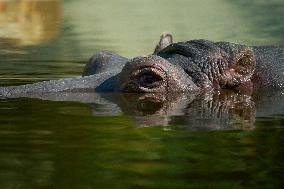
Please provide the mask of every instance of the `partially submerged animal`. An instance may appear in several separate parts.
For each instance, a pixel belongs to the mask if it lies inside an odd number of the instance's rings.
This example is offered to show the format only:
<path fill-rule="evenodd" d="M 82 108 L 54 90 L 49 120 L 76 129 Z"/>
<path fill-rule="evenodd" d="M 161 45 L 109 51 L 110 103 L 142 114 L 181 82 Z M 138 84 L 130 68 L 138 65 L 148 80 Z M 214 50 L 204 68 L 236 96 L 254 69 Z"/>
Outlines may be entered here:
<path fill-rule="evenodd" d="M 90 61 L 86 66 L 82 77 L 70 78 L 58 80 L 45 81 L 27 85 L 4 87 L 0 87 L 0 95 L 6 97 L 11 97 L 24 96 L 29 93 L 41 93 L 69 91 L 82 92 L 86 91 L 107 92 L 153 93 L 184 92 L 192 92 L 209 91 L 223 89 L 231 89 L 250 94 L 261 91 L 282 90 L 284 82 L 284 46 L 249 46 L 225 42 L 214 42 L 206 40 L 194 40 L 183 42 L 173 43 L 173 39 L 172 35 L 168 33 L 164 33 L 161 37 L 159 42 L 153 54 L 148 56 L 142 56 L 129 59 L 113 53 L 107 52 L 101 52 L 93 56 Z"/>

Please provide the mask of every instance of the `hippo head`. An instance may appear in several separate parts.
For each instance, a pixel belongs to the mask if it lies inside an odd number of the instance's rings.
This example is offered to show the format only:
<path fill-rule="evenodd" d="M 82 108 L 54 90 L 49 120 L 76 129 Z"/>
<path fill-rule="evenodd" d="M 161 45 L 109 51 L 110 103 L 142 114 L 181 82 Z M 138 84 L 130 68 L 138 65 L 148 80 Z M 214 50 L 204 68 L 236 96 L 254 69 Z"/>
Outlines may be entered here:
<path fill-rule="evenodd" d="M 249 47 L 228 43 L 216 43 L 204 40 L 196 40 L 185 42 L 172 44 L 167 47 L 155 55 L 134 58 L 126 63 L 119 76 L 119 90 L 125 92 L 187 92 L 225 88 L 237 88 L 249 82 L 254 71 L 256 62 L 252 51 Z"/>
<path fill-rule="evenodd" d="M 177 91 L 194 91 L 198 90 L 198 88 L 189 75 L 179 66 L 171 63 L 165 59 L 155 55 L 145 57 L 137 57 L 129 61 L 124 67 L 120 75 L 120 90 L 124 92 L 154 92 Z"/>

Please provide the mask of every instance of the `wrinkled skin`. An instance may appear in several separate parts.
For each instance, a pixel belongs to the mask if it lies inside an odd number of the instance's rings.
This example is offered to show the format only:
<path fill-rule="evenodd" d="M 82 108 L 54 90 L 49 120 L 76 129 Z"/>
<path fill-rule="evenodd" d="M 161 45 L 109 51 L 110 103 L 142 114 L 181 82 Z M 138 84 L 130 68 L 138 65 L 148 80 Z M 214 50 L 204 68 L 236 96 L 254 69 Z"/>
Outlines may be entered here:
<path fill-rule="evenodd" d="M 231 89 L 248 94 L 261 90 L 281 90 L 284 82 L 284 47 L 253 47 L 223 42 L 216 43 L 204 40 L 194 40 L 192 41 L 172 44 L 162 50 L 155 55 L 135 58 L 127 62 L 121 73 L 120 82 L 120 91 L 133 92 L 165 92 L 180 91 L 184 92 L 218 90 L 221 89 Z"/>
<path fill-rule="evenodd" d="M 119 115 L 123 113 L 130 116 L 139 126 L 162 125 L 182 125 L 194 130 L 205 129 L 204 130 L 253 128 L 254 122 L 256 116 L 264 117 L 284 113 L 283 105 L 284 100 L 282 92 L 284 59 L 284 48 L 279 46 L 250 47 L 231 43 L 221 42 L 216 43 L 204 40 L 196 40 L 178 43 L 172 43 L 172 36 L 163 33 L 153 55 L 128 59 L 116 54 L 108 52 L 101 52 L 93 56 L 86 66 L 82 77 L 40 82 L 28 85 L 5 87 L 0 88 L 0 97 L 7 98 L 27 97 L 55 101 L 76 101 L 88 104 L 91 106 L 94 115 Z M 94 92 L 117 92 L 119 93 L 93 93 Z"/>
<path fill-rule="evenodd" d="M 153 55 L 134 58 L 130 60 L 113 53 L 105 52 L 98 53 L 91 58 L 89 64 L 87 64 L 82 77 L 64 79 L 60 80 L 47 81 L 21 86 L 4 87 L 0 88 L 0 95 L 3 97 L 19 97 L 34 93 L 60 92 L 64 91 L 81 92 L 87 91 L 108 92 L 151 93 L 188 92 L 199 92 L 214 91 L 222 89 L 231 89 L 246 94 L 252 94 L 261 90 L 272 91 L 270 90 L 278 91 L 283 89 L 284 79 L 284 48 L 280 46 L 274 46 L 252 47 L 236 44 L 224 42 L 213 42 L 205 40 L 194 40 L 186 42 L 172 43 L 172 35 L 163 33 Z"/>

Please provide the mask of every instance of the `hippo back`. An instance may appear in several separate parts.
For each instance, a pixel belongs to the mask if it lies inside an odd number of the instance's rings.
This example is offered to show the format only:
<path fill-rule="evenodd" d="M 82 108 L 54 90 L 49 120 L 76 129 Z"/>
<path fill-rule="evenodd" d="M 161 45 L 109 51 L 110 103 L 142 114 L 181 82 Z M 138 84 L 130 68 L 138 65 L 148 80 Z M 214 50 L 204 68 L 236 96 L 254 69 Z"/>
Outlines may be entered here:
<path fill-rule="evenodd" d="M 253 83 L 257 84 L 258 85 L 254 85 L 257 91 L 260 91 L 264 89 L 275 90 L 284 89 L 284 47 L 282 46 L 261 46 L 257 47 L 252 47 L 256 58 L 256 63 L 257 61 L 255 72 L 252 79 Z"/>

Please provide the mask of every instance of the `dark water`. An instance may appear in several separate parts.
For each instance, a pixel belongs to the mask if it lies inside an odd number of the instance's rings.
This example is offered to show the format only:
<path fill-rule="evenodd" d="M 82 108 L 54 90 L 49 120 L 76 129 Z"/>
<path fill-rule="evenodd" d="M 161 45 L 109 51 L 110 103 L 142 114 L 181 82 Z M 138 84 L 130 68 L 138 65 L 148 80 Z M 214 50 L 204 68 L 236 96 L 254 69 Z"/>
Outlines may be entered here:
<path fill-rule="evenodd" d="M 156 188 L 283 188 L 284 162 L 284 94 L 265 94 L 251 97 L 225 91 L 220 94 L 164 95 L 137 95 L 78 93 L 64 93 L 36 95 L 32 98 L 0 99 L 0 189 L 28 188 Z M 202 38 L 218 41 L 228 41 L 254 45 L 284 43 L 284 2 L 280 0 L 265 1 L 261 0 L 244 1 L 220 0 L 205 1 L 181 0 L 176 1 L 164 0 L 151 1 L 125 0 L 99 1 L 89 0 L 82 1 L 70 0 L 60 1 L 54 0 L 38 1 L 13 0 L 0 2 L 0 85 L 13 85 L 80 75 L 87 60 L 93 53 L 107 49 L 128 57 L 151 53 L 162 31 L 172 31 L 177 41 Z"/>

